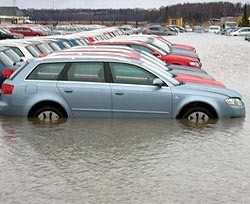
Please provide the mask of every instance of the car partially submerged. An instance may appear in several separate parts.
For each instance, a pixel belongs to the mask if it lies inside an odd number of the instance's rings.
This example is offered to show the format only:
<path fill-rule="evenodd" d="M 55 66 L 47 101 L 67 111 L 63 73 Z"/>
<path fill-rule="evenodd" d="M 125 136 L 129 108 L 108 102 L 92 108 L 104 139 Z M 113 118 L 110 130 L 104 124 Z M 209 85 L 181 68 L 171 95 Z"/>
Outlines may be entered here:
<path fill-rule="evenodd" d="M 29 63 L 12 74 L 2 85 L 2 93 L 0 103 L 0 113 L 7 115 L 29 117 L 34 117 L 42 121 L 56 121 L 61 118 L 76 117 L 135 118 L 183 118 L 195 122 L 206 122 L 213 118 L 224 118 L 245 117 L 245 107 L 241 95 L 234 91 L 226 88 L 190 83 L 181 83 L 173 78 L 165 74 L 165 70 L 156 69 L 146 62 L 142 61 L 139 57 L 133 57 L 133 59 L 121 56 L 96 56 L 94 54 L 86 56 L 72 55 L 62 57 L 60 56 L 50 56 L 34 60 Z"/>
<path fill-rule="evenodd" d="M 139 51 L 143 50 L 157 57 L 163 61 L 169 64 L 173 64 L 177 65 L 188 66 L 200 69 L 202 65 L 199 59 L 187 56 L 180 55 L 172 53 L 168 53 L 165 51 L 147 42 L 134 40 L 118 39 L 120 40 L 113 40 L 101 41 L 93 43 L 95 45 L 104 45 L 127 46 Z"/>

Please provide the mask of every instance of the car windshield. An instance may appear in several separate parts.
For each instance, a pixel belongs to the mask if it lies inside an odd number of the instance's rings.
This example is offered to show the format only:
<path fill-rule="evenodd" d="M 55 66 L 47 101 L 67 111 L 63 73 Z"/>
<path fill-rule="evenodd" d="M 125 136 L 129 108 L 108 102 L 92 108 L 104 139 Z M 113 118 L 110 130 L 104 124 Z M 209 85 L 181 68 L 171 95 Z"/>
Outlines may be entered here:
<path fill-rule="evenodd" d="M 162 52 L 162 55 L 165 55 L 170 53 L 170 49 L 168 45 L 167 45 L 163 42 L 157 39 L 158 40 L 153 39 L 149 39 L 147 43 L 154 47 L 155 50 L 156 48 L 158 52 L 159 50 L 161 54 Z"/>
<path fill-rule="evenodd" d="M 234 32 L 240 29 L 241 28 L 236 28 L 231 31 L 232 32 Z"/>
<path fill-rule="evenodd" d="M 173 74 L 172 74 L 168 72 L 166 66 L 162 66 L 161 64 L 156 64 L 158 63 L 153 62 L 145 57 L 146 56 L 141 56 L 141 61 L 148 64 L 149 65 L 153 68 L 155 69 L 159 69 L 163 71 L 166 71 L 166 75 L 169 77 L 173 77 Z"/>
<path fill-rule="evenodd" d="M 176 86 L 180 84 L 179 81 L 178 81 L 174 79 L 172 74 L 166 71 L 166 69 L 164 70 L 158 67 L 152 63 L 148 61 L 143 61 L 142 59 L 142 65 L 146 68 L 150 70 L 152 70 L 158 74 L 156 75 L 159 75 L 163 77 L 165 79 L 166 79 L 172 84 Z"/>
<path fill-rule="evenodd" d="M 167 54 L 167 53 L 169 54 L 171 50 L 169 46 L 165 43 L 157 39 L 151 39 L 150 38 L 149 43 L 163 52 Z"/>
<path fill-rule="evenodd" d="M 13 67 L 13 66 L 15 62 L 9 57 L 4 53 L 2 52 L 0 52 L 0 59 L 5 65 L 9 67 Z"/>
<path fill-rule="evenodd" d="M 225 26 L 232 27 L 238 26 L 237 25 L 237 23 L 235 22 L 227 22 L 226 21 Z"/>
<path fill-rule="evenodd" d="M 152 63 L 159 68 L 163 70 L 169 71 L 168 67 L 166 67 L 166 63 L 165 63 L 156 57 L 152 55 L 150 55 L 150 54 L 143 51 L 143 54 L 142 52 L 140 53 L 141 59 L 145 61 L 145 60 L 151 63 Z"/>

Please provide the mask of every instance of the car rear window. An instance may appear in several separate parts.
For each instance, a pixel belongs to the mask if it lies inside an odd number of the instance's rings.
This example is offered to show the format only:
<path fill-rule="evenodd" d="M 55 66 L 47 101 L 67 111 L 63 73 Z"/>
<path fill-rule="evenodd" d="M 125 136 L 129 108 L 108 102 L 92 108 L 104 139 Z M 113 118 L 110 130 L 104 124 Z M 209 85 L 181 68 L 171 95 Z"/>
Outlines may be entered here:
<path fill-rule="evenodd" d="M 28 62 L 27 61 L 22 64 L 24 65 L 22 65 L 17 69 L 13 72 L 9 78 L 11 80 L 13 80 L 21 71 L 22 69 L 23 71 L 24 67 L 26 67 L 27 64 L 28 66 Z"/>
<path fill-rule="evenodd" d="M 6 50 L 3 52 L 15 62 L 20 62 L 21 60 L 20 56 L 15 53 L 12 49 L 7 49 L 9 50 Z"/>
<path fill-rule="evenodd" d="M 21 50 L 17 47 L 8 47 L 10 48 L 21 57 L 24 57 L 24 55 Z"/>
<path fill-rule="evenodd" d="M 6 66 L 11 67 L 14 65 L 14 61 L 3 52 L 0 52 L 0 58 L 1 60 Z"/>
<path fill-rule="evenodd" d="M 30 46 L 26 46 L 26 48 L 30 53 L 33 57 L 39 57 L 41 53 L 38 52 L 40 51 L 37 51 L 34 47 Z"/>
<path fill-rule="evenodd" d="M 63 69 L 66 63 L 45 63 L 37 66 L 26 79 L 35 80 L 57 80 L 59 75 Z"/>

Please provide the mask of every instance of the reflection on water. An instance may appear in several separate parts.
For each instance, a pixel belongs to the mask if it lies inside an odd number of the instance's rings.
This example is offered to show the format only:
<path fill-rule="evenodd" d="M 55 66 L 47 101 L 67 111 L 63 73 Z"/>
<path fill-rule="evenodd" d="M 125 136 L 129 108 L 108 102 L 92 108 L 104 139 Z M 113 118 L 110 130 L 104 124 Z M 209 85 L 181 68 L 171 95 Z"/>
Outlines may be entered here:
<path fill-rule="evenodd" d="M 144 119 L 120 119 L 116 120 L 94 119 L 70 119 L 61 121 L 57 124 L 44 124 L 37 121 L 24 118 L 0 117 L 0 203 L 120 203 L 250 203 L 250 136 L 249 118 L 220 120 L 203 125 L 195 125 L 184 120 Z M 249 83 L 245 81 L 236 82 L 232 77 L 234 66 L 230 67 L 227 61 L 228 71 L 217 77 L 224 78 L 228 86 L 242 93 L 246 104 L 250 101 L 250 97 L 246 87 Z M 231 45 L 220 38 L 222 45 L 230 50 Z M 178 36 L 184 40 L 192 39 L 192 35 Z M 200 35 L 199 42 L 208 45 L 205 39 Z M 200 50 L 195 40 L 191 44 L 195 44 L 200 54 Z M 207 56 L 217 51 L 209 50 Z M 238 58 L 238 63 L 245 65 L 243 61 Z M 211 36 L 215 42 L 219 36 Z M 237 45 L 238 41 L 233 38 L 232 42 Z M 220 68 L 227 69 L 221 64 Z M 216 74 L 216 70 L 212 71 Z"/>
<path fill-rule="evenodd" d="M 81 203 L 82 199 L 88 203 L 102 202 L 107 203 L 162 203 L 166 199 L 172 202 L 182 202 L 186 200 L 193 202 L 206 202 L 215 199 L 218 193 L 225 197 L 225 201 L 230 201 L 246 190 L 249 184 L 245 177 L 250 170 L 249 159 L 249 145 L 245 143 L 248 139 L 244 132 L 244 120 L 221 120 L 210 124 L 194 126 L 186 121 L 166 120 L 124 119 L 118 120 L 70 119 L 60 124 L 43 124 L 21 118 L 1 118 L 0 128 L 1 132 L 0 184 L 2 188 L 1 197 L 2 202 L 7 203 L 19 202 L 20 198 L 25 201 L 32 201 L 34 197 L 38 198 L 38 202 L 45 202 L 62 203 Z M 192 193 L 199 194 L 199 198 L 194 197 Z M 226 196 L 230 191 L 232 198 Z M 241 187 L 240 182 L 244 182 Z"/>

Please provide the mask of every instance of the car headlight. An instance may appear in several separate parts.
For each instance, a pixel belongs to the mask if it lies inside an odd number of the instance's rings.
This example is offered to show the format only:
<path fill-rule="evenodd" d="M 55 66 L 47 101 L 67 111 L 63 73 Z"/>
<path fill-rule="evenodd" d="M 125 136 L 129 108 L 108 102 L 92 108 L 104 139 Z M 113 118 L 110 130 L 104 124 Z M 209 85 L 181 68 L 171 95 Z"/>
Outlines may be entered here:
<path fill-rule="evenodd" d="M 238 98 L 229 98 L 224 101 L 229 105 L 233 105 L 242 106 L 243 104 L 242 100 Z"/>
<path fill-rule="evenodd" d="M 190 62 L 189 64 L 192 66 L 199 67 L 200 66 L 198 62 Z"/>

